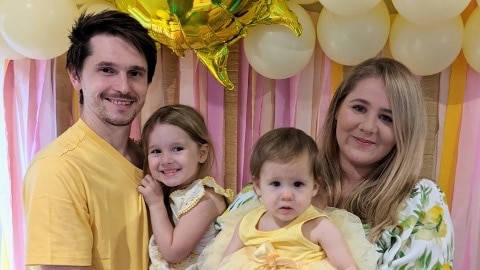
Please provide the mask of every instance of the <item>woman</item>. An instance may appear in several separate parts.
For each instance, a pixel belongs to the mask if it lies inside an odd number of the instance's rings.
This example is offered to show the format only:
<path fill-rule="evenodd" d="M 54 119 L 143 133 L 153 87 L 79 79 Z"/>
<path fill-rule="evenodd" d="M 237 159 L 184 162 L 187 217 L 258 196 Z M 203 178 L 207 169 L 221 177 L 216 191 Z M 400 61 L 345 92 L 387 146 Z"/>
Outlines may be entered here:
<path fill-rule="evenodd" d="M 426 136 L 426 118 L 421 89 L 413 74 L 402 64 L 395 60 L 386 58 L 375 58 L 364 61 L 357 66 L 338 88 L 330 104 L 323 131 L 319 139 L 322 176 L 324 181 L 323 192 L 319 192 L 313 204 L 320 208 L 330 206 L 345 209 L 359 217 L 364 224 L 366 234 L 375 247 L 380 256 L 377 262 L 378 269 L 453 269 L 453 224 L 443 194 L 433 181 L 420 178 L 420 173 Z M 222 241 L 222 237 L 229 238 L 231 224 L 236 222 L 235 216 L 240 216 L 255 204 L 257 200 L 251 200 L 256 196 L 248 185 L 229 207 L 230 211 L 218 219 L 224 229 L 213 244 L 218 246 Z"/>
<path fill-rule="evenodd" d="M 318 196 L 317 206 L 321 207 L 326 205 L 346 209 L 359 217 L 365 225 L 369 240 L 375 244 L 380 256 L 378 263 L 378 269 L 442 268 L 452 268 L 453 254 L 453 226 L 443 194 L 433 181 L 420 178 L 426 134 L 426 118 L 421 89 L 411 72 L 402 64 L 394 60 L 386 58 L 368 59 L 356 67 L 348 78 L 342 82 L 331 101 L 320 141 L 320 159 L 325 192 L 327 196 Z"/>

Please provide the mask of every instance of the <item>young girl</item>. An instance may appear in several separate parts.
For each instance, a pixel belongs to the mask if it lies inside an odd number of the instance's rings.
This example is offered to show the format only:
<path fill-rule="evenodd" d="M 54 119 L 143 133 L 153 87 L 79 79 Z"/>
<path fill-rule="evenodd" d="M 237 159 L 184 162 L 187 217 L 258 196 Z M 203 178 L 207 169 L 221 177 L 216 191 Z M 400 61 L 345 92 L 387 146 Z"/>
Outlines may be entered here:
<path fill-rule="evenodd" d="M 339 269 L 358 269 L 341 232 L 325 213 L 319 211 L 311 205 L 312 198 L 316 195 L 319 189 L 319 180 L 318 149 L 314 140 L 303 131 L 293 128 L 280 128 L 268 132 L 259 139 L 254 148 L 251 159 L 250 166 L 254 189 L 263 205 L 246 214 L 237 226 L 220 264 L 220 269 Z M 350 233 L 349 237 L 353 248 L 357 247 L 362 253 L 369 249 L 372 245 L 367 242 L 360 221 L 342 225 Z M 370 261 L 374 270 L 376 257 Z"/>
<path fill-rule="evenodd" d="M 214 151 L 204 119 L 196 110 L 191 107 L 183 105 L 171 105 L 162 107 L 152 114 L 145 124 L 142 133 L 142 143 L 146 159 L 144 169 L 145 176 L 137 190 L 144 196 L 149 209 L 153 235 L 150 241 L 149 250 L 151 261 L 150 269 L 187 269 L 195 263 L 199 254 L 217 233 L 213 224 L 216 218 L 225 210 L 227 201 L 233 197 L 233 191 L 225 190 L 209 175 L 214 159 Z"/>

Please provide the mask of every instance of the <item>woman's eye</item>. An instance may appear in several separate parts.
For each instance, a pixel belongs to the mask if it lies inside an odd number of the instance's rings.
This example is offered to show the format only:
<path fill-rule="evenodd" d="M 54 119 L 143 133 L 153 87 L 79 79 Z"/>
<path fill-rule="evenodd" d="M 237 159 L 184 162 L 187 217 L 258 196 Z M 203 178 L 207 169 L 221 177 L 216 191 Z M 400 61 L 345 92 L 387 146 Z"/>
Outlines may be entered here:
<path fill-rule="evenodd" d="M 393 120 L 391 116 L 385 115 L 380 115 L 380 120 L 388 124 L 394 123 L 393 122 Z"/>
<path fill-rule="evenodd" d="M 366 108 L 364 106 L 360 105 L 355 105 L 351 107 L 353 108 L 353 109 L 358 112 L 365 112 L 366 110 Z"/>

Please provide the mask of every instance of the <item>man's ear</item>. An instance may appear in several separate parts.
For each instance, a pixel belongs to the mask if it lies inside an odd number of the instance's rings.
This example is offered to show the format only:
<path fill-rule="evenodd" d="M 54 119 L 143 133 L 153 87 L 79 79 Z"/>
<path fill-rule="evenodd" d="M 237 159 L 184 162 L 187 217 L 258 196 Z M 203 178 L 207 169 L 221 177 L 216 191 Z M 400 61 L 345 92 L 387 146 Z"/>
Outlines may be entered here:
<path fill-rule="evenodd" d="M 74 88 L 77 89 L 82 89 L 81 79 L 77 71 L 69 70 L 68 69 L 68 74 L 71 82 Z"/>

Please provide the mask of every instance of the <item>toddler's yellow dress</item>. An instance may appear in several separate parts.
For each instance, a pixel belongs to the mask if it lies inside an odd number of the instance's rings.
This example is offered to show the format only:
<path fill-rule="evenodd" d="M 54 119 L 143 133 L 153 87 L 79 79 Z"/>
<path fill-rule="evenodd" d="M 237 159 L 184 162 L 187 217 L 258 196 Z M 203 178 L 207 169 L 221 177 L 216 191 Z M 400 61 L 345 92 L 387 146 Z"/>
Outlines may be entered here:
<path fill-rule="evenodd" d="M 296 263 L 296 266 L 288 263 L 284 266 L 264 268 L 260 265 L 259 269 L 334 269 L 325 257 L 325 253 L 319 246 L 314 244 L 307 240 L 299 231 L 293 233 L 289 232 L 285 237 L 293 237 L 295 242 L 288 240 L 286 249 L 273 242 L 267 243 L 265 239 L 271 237 L 266 234 L 264 240 L 260 239 L 255 245 L 249 248 L 243 248 L 223 260 L 222 265 L 222 269 L 234 270 L 235 269 L 257 269 L 251 263 L 247 264 L 247 260 L 261 254 L 271 254 L 270 257 L 285 257 Z M 287 227 L 297 226 L 297 231 L 307 219 L 311 219 L 317 216 L 327 216 L 339 229 L 347 243 L 359 270 L 367 270 L 376 269 L 377 262 L 379 255 L 375 250 L 373 245 L 366 239 L 362 223 L 358 217 L 344 210 L 330 207 L 323 210 L 311 206 L 306 212 L 300 216 Z M 225 213 L 216 220 L 221 226 L 220 232 L 201 254 L 196 265 L 200 269 L 219 269 L 219 264 L 234 232 L 237 224 L 242 220 L 250 220 L 249 228 L 255 228 L 258 221 L 265 208 L 258 199 L 252 199 L 238 207 Z M 309 251 L 313 253 L 307 255 L 308 261 L 319 258 L 319 266 L 315 263 L 311 264 L 313 268 L 307 263 L 304 267 L 304 264 L 295 262 L 301 255 L 296 252 L 297 246 L 302 245 L 304 241 L 310 242 L 306 247 L 310 249 L 312 244 L 316 247 Z M 259 216 L 254 218 L 245 217 L 250 214 Z M 279 229 L 279 237 L 283 237 L 283 230 Z M 260 236 L 255 234 L 252 238 L 254 239 Z M 295 250 L 291 254 L 288 248 Z M 264 233 L 277 233 L 277 231 L 272 232 L 261 232 Z M 237 256 L 243 260 L 237 259 Z M 274 249 L 278 256 L 273 251 Z"/>
<path fill-rule="evenodd" d="M 260 218 L 266 211 L 264 207 L 260 207 L 248 213 L 242 220 L 239 227 L 240 238 L 245 245 L 245 247 L 231 254 L 222 261 L 220 269 L 227 269 L 229 270 L 238 269 L 309 269 L 328 270 L 335 269 L 326 259 L 326 255 L 321 247 L 305 238 L 302 232 L 302 225 L 308 221 L 326 215 L 322 214 L 311 205 L 307 210 L 285 227 L 272 231 L 260 231 L 255 228 Z"/>

